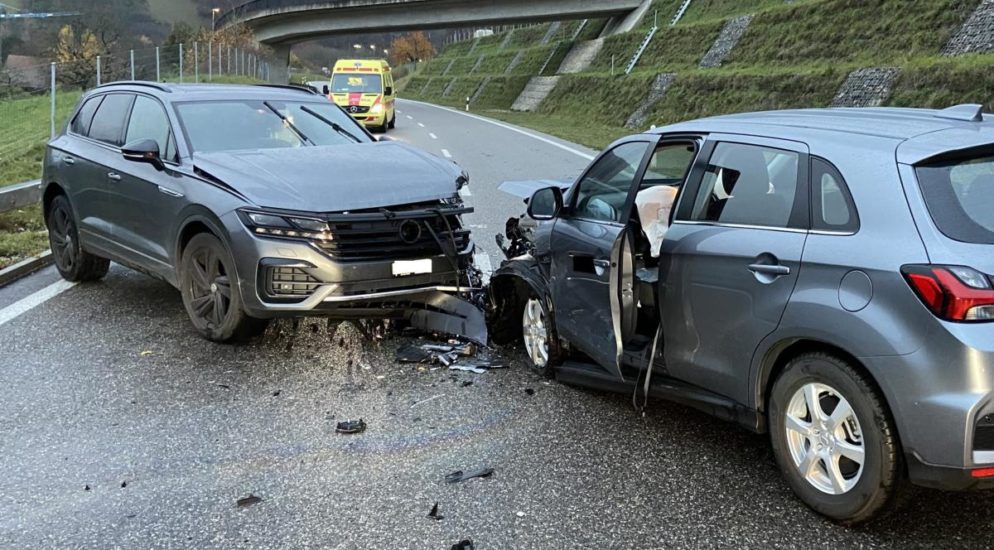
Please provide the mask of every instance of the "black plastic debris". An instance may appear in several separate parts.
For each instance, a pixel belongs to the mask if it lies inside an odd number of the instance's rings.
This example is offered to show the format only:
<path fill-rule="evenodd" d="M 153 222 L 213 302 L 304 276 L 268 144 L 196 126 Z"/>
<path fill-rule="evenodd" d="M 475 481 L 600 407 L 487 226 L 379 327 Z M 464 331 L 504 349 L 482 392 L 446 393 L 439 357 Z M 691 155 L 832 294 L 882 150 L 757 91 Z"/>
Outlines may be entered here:
<path fill-rule="evenodd" d="M 485 478 L 491 476 L 494 472 L 494 468 L 483 468 L 466 472 L 460 470 L 451 473 L 445 476 L 445 481 L 448 483 L 459 483 L 474 478 Z"/>
<path fill-rule="evenodd" d="M 524 390 L 527 395 L 531 396 L 535 394 L 535 390 L 531 388 L 527 388 Z"/>
<path fill-rule="evenodd" d="M 433 520 L 438 521 L 444 519 L 444 516 L 439 513 L 439 506 L 437 502 L 435 502 L 429 513 L 427 517 Z"/>
<path fill-rule="evenodd" d="M 482 374 L 492 369 L 507 368 L 507 364 L 502 363 L 489 360 L 474 359 L 472 360 L 460 360 L 447 366 L 451 370 L 456 370 L 476 373 L 477 374 Z"/>
<path fill-rule="evenodd" d="M 450 550 L 475 550 L 475 545 L 471 539 L 465 539 L 453 545 Z"/>
<path fill-rule="evenodd" d="M 347 434 L 356 434 L 365 431 L 367 424 L 361 419 L 356 420 L 347 420 L 336 423 L 336 433 Z"/>
<path fill-rule="evenodd" d="M 429 363 L 434 361 L 435 354 L 428 350 L 416 345 L 407 345 L 399 348 L 396 353 L 396 361 L 403 363 Z"/>
<path fill-rule="evenodd" d="M 251 506 L 258 503 L 262 501 L 262 498 L 254 495 L 250 493 L 249 496 L 238 499 L 236 503 L 238 508 L 243 508 Z"/>
<path fill-rule="evenodd" d="M 91 489 L 91 488 L 88 484 L 84 486 L 84 491 L 90 491 Z"/>
<path fill-rule="evenodd" d="M 281 393 L 281 390 L 277 390 L 272 393 L 273 398 L 274 397 L 278 397 Z"/>
<path fill-rule="evenodd" d="M 127 482 L 123 480 L 120 486 L 122 488 L 126 488 L 127 486 Z"/>

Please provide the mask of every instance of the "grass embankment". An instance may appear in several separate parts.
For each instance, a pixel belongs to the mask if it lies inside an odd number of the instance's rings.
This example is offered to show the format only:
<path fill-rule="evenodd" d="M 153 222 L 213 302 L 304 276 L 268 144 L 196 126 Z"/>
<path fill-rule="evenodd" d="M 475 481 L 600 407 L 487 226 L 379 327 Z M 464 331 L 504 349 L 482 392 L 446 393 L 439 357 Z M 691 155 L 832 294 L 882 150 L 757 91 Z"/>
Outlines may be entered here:
<path fill-rule="evenodd" d="M 51 96 L 46 94 L 9 100 L 0 96 L 0 187 L 39 178 L 46 144 L 50 135 Z M 0 269 L 30 256 L 40 253 L 48 248 L 47 235 L 38 206 L 0 213 Z M 61 91 L 56 94 L 56 130 L 61 129 L 81 95 L 82 91 Z M 242 76 L 219 76 L 214 79 L 215 83 L 245 84 L 259 82 L 254 79 Z"/>

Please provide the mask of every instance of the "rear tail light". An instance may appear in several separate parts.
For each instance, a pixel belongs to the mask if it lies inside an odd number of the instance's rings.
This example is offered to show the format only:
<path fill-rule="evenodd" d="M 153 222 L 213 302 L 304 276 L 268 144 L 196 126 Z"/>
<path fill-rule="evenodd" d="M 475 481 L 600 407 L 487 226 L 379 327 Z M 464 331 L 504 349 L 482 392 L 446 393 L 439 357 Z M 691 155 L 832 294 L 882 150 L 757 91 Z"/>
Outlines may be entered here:
<path fill-rule="evenodd" d="M 948 321 L 963 322 L 977 322 L 994 321 L 994 289 L 990 277 L 972 268 L 959 266 L 917 265 L 911 265 L 902 267 L 902 272 L 911 287 L 926 306 L 937 316 Z"/>

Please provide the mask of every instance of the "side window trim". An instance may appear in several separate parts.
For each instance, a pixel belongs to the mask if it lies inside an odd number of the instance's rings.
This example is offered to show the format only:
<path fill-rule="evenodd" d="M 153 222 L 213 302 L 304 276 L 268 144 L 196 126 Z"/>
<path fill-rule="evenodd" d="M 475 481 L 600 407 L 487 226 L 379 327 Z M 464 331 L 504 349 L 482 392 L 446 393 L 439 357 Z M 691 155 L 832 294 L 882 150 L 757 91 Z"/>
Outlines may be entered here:
<path fill-rule="evenodd" d="M 710 225 L 724 227 L 744 227 L 777 231 L 810 231 L 811 223 L 810 201 L 811 171 L 801 168 L 810 165 L 810 156 L 806 143 L 762 137 L 733 134 L 711 134 L 706 138 L 691 174 L 688 178 L 688 185 L 679 198 L 673 219 L 674 223 L 681 223 L 691 225 Z M 706 173 L 706 169 L 711 161 L 717 147 L 721 143 L 776 149 L 792 152 L 798 154 L 798 179 L 791 214 L 786 227 L 740 224 L 715 221 L 700 221 L 692 220 L 693 209 Z"/>
<path fill-rule="evenodd" d="M 848 184 L 841 172 L 833 163 L 822 157 L 811 155 L 809 169 L 809 179 L 811 191 L 810 196 L 810 225 L 812 233 L 828 235 L 853 235 L 859 232 L 861 226 L 859 213 L 851 194 Z M 821 216 L 817 207 L 821 205 L 820 188 L 820 182 L 816 180 L 814 176 L 817 163 L 823 163 L 825 171 L 835 179 L 847 207 L 852 220 L 848 227 L 844 229 L 832 229 L 827 227 L 818 227 Z"/>
<path fill-rule="evenodd" d="M 123 142 L 127 128 L 127 124 L 130 119 L 130 112 L 133 107 L 136 93 L 128 91 L 110 92 L 102 94 L 101 103 L 94 113 L 94 117 L 98 114 L 99 108 L 103 106 L 104 101 L 109 97 L 113 95 L 126 95 L 131 97 L 131 104 L 128 108 L 128 113 L 124 124 L 120 130 L 120 134 L 117 139 Z M 79 137 L 86 139 L 94 143 L 119 152 L 124 143 L 118 144 L 106 142 L 92 137 L 89 134 L 92 129 L 92 120 L 86 136 L 75 134 Z"/>
<path fill-rule="evenodd" d="M 135 93 L 136 98 L 132 103 L 124 128 L 124 133 L 121 139 L 126 139 L 131 120 L 132 113 L 137 102 L 137 97 L 143 97 L 155 101 L 159 106 L 168 126 L 169 131 L 167 139 L 167 151 L 168 149 L 168 142 L 172 142 L 174 157 L 170 159 L 162 158 L 163 162 L 175 166 L 179 166 L 179 154 L 178 143 L 175 136 L 174 126 L 170 118 L 168 110 L 163 102 L 154 96 L 143 93 Z M 166 150 L 160 153 L 165 154 Z"/>
<path fill-rule="evenodd" d="M 655 150 L 654 141 L 643 136 L 624 140 L 616 143 L 602 151 L 587 167 L 577 180 L 569 195 L 569 204 L 563 217 L 597 223 L 616 225 L 625 225 L 625 222 L 617 222 L 605 220 L 579 217 L 575 216 L 576 205 L 579 195 L 580 185 L 596 165 L 610 152 L 620 147 L 634 143 L 641 143 L 645 145 L 645 151 L 637 169 L 632 186 L 627 196 L 624 208 L 619 214 L 622 220 L 626 220 L 631 216 L 632 190 L 637 188 L 644 174 L 652 154 Z"/>
<path fill-rule="evenodd" d="M 67 126 L 67 133 L 79 137 L 87 138 L 93 118 L 107 94 L 95 94 L 80 103 L 78 108 Z M 73 126 L 79 116 L 81 116 L 85 106 L 92 101 L 95 101 L 96 103 L 92 113 L 91 113 L 86 125 L 86 133 L 78 133 L 73 130 Z"/>

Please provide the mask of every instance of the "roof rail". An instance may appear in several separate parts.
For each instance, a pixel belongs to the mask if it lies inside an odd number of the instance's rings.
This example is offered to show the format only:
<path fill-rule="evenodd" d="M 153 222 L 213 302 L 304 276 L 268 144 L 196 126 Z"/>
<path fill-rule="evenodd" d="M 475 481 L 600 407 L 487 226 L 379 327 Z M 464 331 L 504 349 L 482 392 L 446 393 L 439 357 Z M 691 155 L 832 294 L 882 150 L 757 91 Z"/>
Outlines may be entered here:
<path fill-rule="evenodd" d="M 100 85 L 96 88 L 103 88 L 111 86 L 125 85 L 150 87 L 164 92 L 171 93 L 172 89 L 165 85 L 156 82 L 148 81 L 142 81 L 134 80 L 132 81 L 115 81 Z"/>
<path fill-rule="evenodd" d="M 308 86 L 292 84 L 257 84 L 255 86 L 272 88 L 293 90 L 307 93 L 311 95 L 322 95 L 317 92 Z"/>
<path fill-rule="evenodd" d="M 939 111 L 935 116 L 938 118 L 975 122 L 983 122 L 983 105 L 979 104 L 963 104 L 946 108 Z"/>

